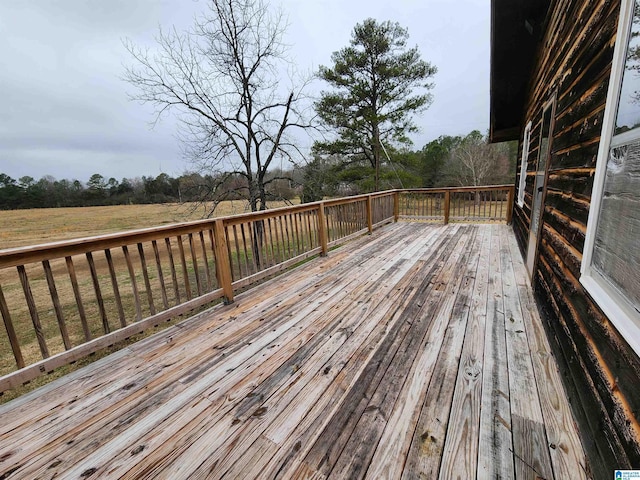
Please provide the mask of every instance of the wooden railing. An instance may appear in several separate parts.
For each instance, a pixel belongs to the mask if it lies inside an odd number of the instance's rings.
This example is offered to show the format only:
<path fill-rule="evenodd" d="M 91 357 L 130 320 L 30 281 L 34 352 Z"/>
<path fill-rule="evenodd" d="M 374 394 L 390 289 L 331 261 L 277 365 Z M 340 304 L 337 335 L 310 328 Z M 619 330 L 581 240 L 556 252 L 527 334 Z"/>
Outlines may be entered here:
<path fill-rule="evenodd" d="M 515 186 L 509 185 L 497 185 L 493 186 L 444 188 L 436 189 L 407 189 L 399 191 L 399 218 L 438 222 L 442 221 L 446 224 L 450 222 L 478 222 L 505 221 L 510 224 L 511 220 Z"/>
<path fill-rule="evenodd" d="M 233 301 L 235 291 L 293 266 L 315 255 L 326 255 L 329 249 L 399 218 L 447 221 L 509 220 L 514 188 L 500 186 L 469 189 L 395 190 L 213 219 L 0 251 L 0 308 L 6 335 L 0 334 L 0 379 L 0 392 L 17 386 L 55 368 L 72 362 L 154 326 L 220 299 L 228 303 Z"/>

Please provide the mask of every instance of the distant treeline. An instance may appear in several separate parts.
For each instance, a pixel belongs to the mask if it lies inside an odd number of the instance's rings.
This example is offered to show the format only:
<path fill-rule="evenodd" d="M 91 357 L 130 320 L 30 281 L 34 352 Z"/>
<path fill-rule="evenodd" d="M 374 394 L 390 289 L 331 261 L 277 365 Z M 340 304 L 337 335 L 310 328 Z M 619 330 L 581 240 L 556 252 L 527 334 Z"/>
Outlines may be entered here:
<path fill-rule="evenodd" d="M 163 173 L 155 177 L 124 178 L 120 181 L 97 174 L 92 175 L 86 183 L 76 180 L 58 180 L 51 176 L 45 176 L 38 180 L 28 176 L 15 179 L 0 173 L 0 209 L 7 209 L 188 202 L 205 202 L 210 205 L 209 214 L 219 201 L 247 199 L 249 191 L 246 177 L 242 173 L 227 172 L 214 175 L 187 173 L 175 178 Z M 464 136 L 442 136 L 425 145 L 419 150 L 391 150 L 380 166 L 380 189 L 481 185 L 512 183 L 515 177 L 517 142 L 490 144 L 487 138 L 478 131 L 473 131 Z M 273 169 L 267 172 L 264 182 L 267 200 L 289 200 L 298 195 L 304 203 L 327 197 L 346 196 L 374 191 L 374 170 L 366 159 L 351 156 L 315 154 L 306 165 L 290 170 Z"/>
<path fill-rule="evenodd" d="M 85 182 L 75 179 L 57 179 L 48 175 L 37 180 L 29 176 L 16 179 L 0 172 L 0 210 L 17 209 L 136 204 L 187 202 L 198 202 L 215 197 L 219 199 L 246 199 L 246 183 L 242 177 L 231 174 L 216 176 L 193 173 L 183 175 L 175 178 L 163 173 L 155 177 L 147 176 L 118 180 L 114 178 L 106 178 L 99 174 L 94 174 Z M 296 195 L 293 182 L 274 178 L 270 185 L 274 197 L 290 199 Z"/>

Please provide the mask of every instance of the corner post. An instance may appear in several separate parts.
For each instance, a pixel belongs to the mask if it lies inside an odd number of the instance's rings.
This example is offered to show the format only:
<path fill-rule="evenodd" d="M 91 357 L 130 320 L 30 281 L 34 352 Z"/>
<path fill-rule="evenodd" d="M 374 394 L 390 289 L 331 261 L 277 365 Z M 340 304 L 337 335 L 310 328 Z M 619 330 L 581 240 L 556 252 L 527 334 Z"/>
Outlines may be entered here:
<path fill-rule="evenodd" d="M 445 192 L 444 203 L 444 223 L 446 226 L 449 222 L 450 212 L 450 190 L 446 190 Z"/>
<path fill-rule="evenodd" d="M 215 261 L 216 273 L 218 284 L 223 290 L 224 304 L 232 304 L 234 300 L 233 296 L 232 275 L 224 223 L 222 219 L 214 220 Z"/>
<path fill-rule="evenodd" d="M 394 200 L 394 222 L 397 222 L 399 218 L 399 209 L 400 205 L 399 204 L 400 202 L 399 191 L 395 190 L 393 198 Z"/>
<path fill-rule="evenodd" d="M 372 201 L 372 196 L 368 194 L 367 198 L 366 209 L 367 221 L 368 233 L 372 235 L 373 229 L 373 222 Z"/>
<path fill-rule="evenodd" d="M 318 215 L 318 231 L 321 249 L 321 256 L 326 256 L 328 252 L 328 240 L 325 211 L 324 206 L 324 202 L 320 202 L 319 206 Z"/>
<path fill-rule="evenodd" d="M 514 206 L 515 188 L 514 184 L 513 185 L 509 187 L 507 198 L 507 202 L 506 221 L 507 225 L 512 223 L 512 218 Z"/>

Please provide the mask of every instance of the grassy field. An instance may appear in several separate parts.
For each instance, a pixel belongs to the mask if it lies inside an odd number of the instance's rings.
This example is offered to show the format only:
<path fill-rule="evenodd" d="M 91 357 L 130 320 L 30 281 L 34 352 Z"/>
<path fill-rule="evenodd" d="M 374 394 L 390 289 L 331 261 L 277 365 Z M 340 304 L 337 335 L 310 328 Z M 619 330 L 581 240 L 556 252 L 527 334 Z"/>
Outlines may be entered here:
<path fill-rule="evenodd" d="M 155 205 L 129 205 L 47 209 L 39 209 L 0 211 L 0 249 L 51 242 L 59 240 L 91 236 L 108 233 L 201 219 L 205 213 L 203 208 L 197 208 L 190 205 L 168 204 L 159 204 Z M 220 204 L 216 210 L 215 217 L 248 212 L 246 201 L 228 201 Z M 285 202 L 272 202 L 269 207 L 285 206 Z"/>

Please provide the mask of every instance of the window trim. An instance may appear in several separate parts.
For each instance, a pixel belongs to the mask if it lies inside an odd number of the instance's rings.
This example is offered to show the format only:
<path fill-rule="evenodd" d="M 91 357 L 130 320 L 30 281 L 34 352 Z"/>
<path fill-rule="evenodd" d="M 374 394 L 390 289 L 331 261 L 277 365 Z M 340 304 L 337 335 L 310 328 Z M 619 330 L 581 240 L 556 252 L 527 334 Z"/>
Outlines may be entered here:
<path fill-rule="evenodd" d="M 524 195 L 526 183 L 527 170 L 530 145 L 530 139 L 531 133 L 532 123 L 533 122 L 529 121 L 525 128 L 523 140 L 523 145 L 521 163 L 519 183 L 518 194 L 518 204 L 520 208 L 524 207 Z"/>
<path fill-rule="evenodd" d="M 611 74 L 608 89 L 595 173 L 582 260 L 580 281 L 585 289 L 636 353 L 640 357 L 640 314 L 629 301 L 596 270 L 591 265 L 598 221 L 600 214 L 609 153 L 612 144 L 622 80 L 625 66 L 628 42 L 634 11 L 635 0 L 622 0 L 613 57 Z M 617 138 L 616 145 L 626 138 Z"/>

